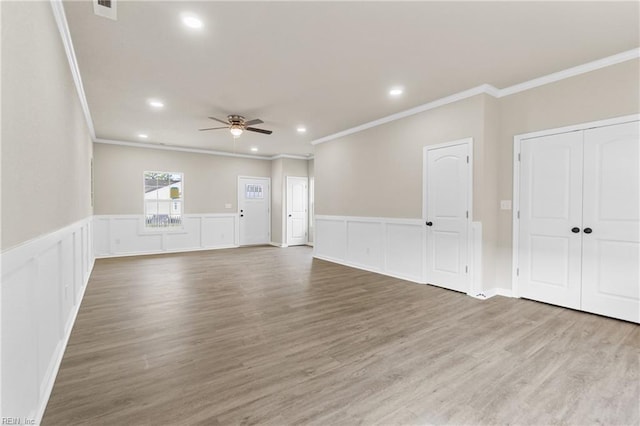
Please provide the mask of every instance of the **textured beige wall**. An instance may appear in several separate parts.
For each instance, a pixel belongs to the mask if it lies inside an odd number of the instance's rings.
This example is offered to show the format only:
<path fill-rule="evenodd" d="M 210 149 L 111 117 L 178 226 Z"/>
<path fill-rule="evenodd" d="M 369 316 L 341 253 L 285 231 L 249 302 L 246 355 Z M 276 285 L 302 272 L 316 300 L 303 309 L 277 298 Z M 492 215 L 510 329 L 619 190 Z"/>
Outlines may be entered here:
<path fill-rule="evenodd" d="M 581 75 L 500 99 L 500 126 L 498 160 L 498 199 L 512 200 L 513 178 L 513 137 L 520 134 L 638 113 L 640 112 L 640 60 L 633 60 Z M 498 210 L 498 231 L 496 259 L 496 287 L 511 288 L 512 242 L 512 211 Z"/>
<path fill-rule="evenodd" d="M 281 245 L 284 239 L 283 234 L 283 211 L 284 207 L 283 202 L 284 189 L 283 185 L 284 177 L 283 166 L 284 162 L 283 159 L 277 159 L 272 161 L 271 170 L 272 203 L 271 216 L 271 242 Z"/>
<path fill-rule="evenodd" d="M 477 148 L 482 146 L 484 120 L 483 122 L 484 95 L 480 95 L 462 101 L 382 125 L 326 143 L 315 146 L 315 215 L 337 215 L 404 218 L 420 218 L 422 214 L 422 162 L 424 146 L 452 141 L 468 137 L 474 137 L 474 157 L 479 158 Z M 477 210 L 474 202 L 474 215 Z"/>
<path fill-rule="evenodd" d="M 143 171 L 168 171 L 184 173 L 184 208 L 186 214 L 217 213 L 237 212 L 237 176 L 271 177 L 271 161 L 228 157 L 103 144 L 94 144 L 95 214 L 143 214 Z M 226 203 L 231 204 L 231 209 L 224 208 Z"/>
<path fill-rule="evenodd" d="M 309 161 L 307 160 L 283 158 L 283 170 L 284 176 L 303 177 L 308 177 L 308 165 Z"/>
<path fill-rule="evenodd" d="M 315 227 L 314 211 L 315 203 L 314 195 L 315 183 L 315 160 L 312 159 L 308 161 L 309 192 L 309 222 L 308 243 L 314 243 Z"/>
<path fill-rule="evenodd" d="M 90 166 L 92 146 L 59 33 L 57 29 L 49 2 L 2 2 L 1 35 L 2 64 L 1 68 L 2 98 L 1 164 L 2 168 L 2 249 L 6 249 L 41 235 L 54 231 L 91 215 Z"/>
<path fill-rule="evenodd" d="M 491 96 L 484 96 L 484 133 L 482 145 L 477 147 L 479 159 L 475 159 L 474 166 L 481 168 L 475 173 L 474 192 L 474 203 L 479 211 L 474 212 L 474 219 L 482 222 L 482 283 L 495 283 L 496 269 L 496 261 L 495 257 L 498 234 L 498 218 L 499 204 L 498 197 L 499 161 L 498 153 L 499 149 L 500 113 L 499 100 Z M 494 285 L 484 285 L 485 288 L 490 288 Z"/>

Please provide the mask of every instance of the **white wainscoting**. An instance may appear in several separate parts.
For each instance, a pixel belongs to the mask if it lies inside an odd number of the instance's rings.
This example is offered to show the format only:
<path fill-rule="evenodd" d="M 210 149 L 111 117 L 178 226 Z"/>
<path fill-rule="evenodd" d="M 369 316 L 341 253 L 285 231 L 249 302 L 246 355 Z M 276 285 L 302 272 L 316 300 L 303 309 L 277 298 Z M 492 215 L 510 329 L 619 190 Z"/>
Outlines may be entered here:
<path fill-rule="evenodd" d="M 2 253 L 1 348 L 1 417 L 35 420 L 39 424 L 45 409 L 94 263 L 92 221 L 91 217 L 73 224 L 10 249 Z"/>
<path fill-rule="evenodd" d="M 353 267 L 383 274 L 422 284 L 426 283 L 425 275 L 426 261 L 425 250 L 426 246 L 424 221 L 420 219 L 407 219 L 337 216 L 322 215 L 315 217 L 316 227 L 315 236 L 314 257 Z M 492 289 L 488 292 L 483 290 L 482 275 L 482 223 L 472 222 L 470 247 L 470 287 L 468 295 L 481 299 L 485 299 L 499 293 Z"/>
<path fill-rule="evenodd" d="M 236 213 L 231 214 L 192 214 L 183 216 L 183 228 L 179 230 L 162 231 L 150 230 L 145 229 L 143 215 L 94 215 L 94 228 L 95 254 L 97 258 L 190 251 L 237 247 L 239 239 L 238 217 Z"/>
<path fill-rule="evenodd" d="M 315 226 L 314 257 L 415 282 L 420 283 L 425 283 L 423 276 L 424 266 L 425 233 L 422 219 L 405 219 L 315 215 Z"/>

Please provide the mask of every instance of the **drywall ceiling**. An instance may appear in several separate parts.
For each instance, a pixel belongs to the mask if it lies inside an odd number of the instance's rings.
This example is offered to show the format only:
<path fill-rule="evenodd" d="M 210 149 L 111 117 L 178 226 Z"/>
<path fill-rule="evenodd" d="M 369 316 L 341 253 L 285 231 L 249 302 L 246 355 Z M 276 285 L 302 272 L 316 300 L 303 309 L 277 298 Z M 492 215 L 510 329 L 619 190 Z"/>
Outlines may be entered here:
<path fill-rule="evenodd" d="M 94 15 L 92 2 L 64 2 L 64 6 L 97 138 L 180 146 L 247 154 L 256 146 L 260 155 L 288 154 L 305 155 L 314 152 L 310 141 L 486 83 L 502 88 L 638 47 L 639 33 L 639 2 L 222 2 L 167 2 L 119 1 L 116 21 Z M 200 133 L 197 129 L 217 125 L 206 116 L 224 117 L 231 113 L 264 120 L 262 127 L 275 131 L 271 136 L 246 133 L 235 141 L 226 129 Z M 197 15 L 205 25 L 199 30 L 187 28 L 180 18 L 185 11 Z M 148 106 L 148 99 L 161 99 L 166 106 L 156 111 Z M 395 99 L 387 93 L 394 86 L 402 86 L 405 92 Z M 305 125 L 307 132 L 299 135 L 295 127 Z M 138 133 L 148 134 L 147 140 L 139 139 Z"/>

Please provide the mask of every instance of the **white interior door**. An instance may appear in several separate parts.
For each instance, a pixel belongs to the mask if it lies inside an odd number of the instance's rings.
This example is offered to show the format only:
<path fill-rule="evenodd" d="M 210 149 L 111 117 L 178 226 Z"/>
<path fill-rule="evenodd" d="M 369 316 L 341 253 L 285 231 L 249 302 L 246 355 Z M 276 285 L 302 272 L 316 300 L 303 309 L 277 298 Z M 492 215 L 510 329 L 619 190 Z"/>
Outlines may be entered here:
<path fill-rule="evenodd" d="M 426 190 L 425 223 L 427 227 L 427 253 L 426 267 L 428 283 L 467 293 L 470 289 L 470 282 L 468 273 L 469 199 L 471 188 L 471 179 L 469 159 L 470 143 L 465 143 L 441 147 L 426 147 L 426 170 L 424 183 Z"/>
<path fill-rule="evenodd" d="M 304 177 L 287 177 L 286 200 L 286 204 L 287 218 L 286 223 L 287 245 L 303 245 L 307 243 L 308 224 L 308 178 Z"/>
<path fill-rule="evenodd" d="M 639 181 L 640 147 L 639 123 L 635 122 L 586 130 L 584 134 L 584 211 L 582 236 L 583 250 L 582 309 L 588 311 L 631 321 L 640 322 L 640 186 Z"/>
<path fill-rule="evenodd" d="M 524 140 L 521 145 L 520 206 L 519 282 L 520 296 L 576 309 L 580 308 L 581 277 L 582 173 L 582 132 L 574 132 Z"/>
<path fill-rule="evenodd" d="M 266 178 L 238 177 L 238 199 L 239 221 L 239 245 L 245 245 L 266 244 L 270 242 L 270 180 Z"/>

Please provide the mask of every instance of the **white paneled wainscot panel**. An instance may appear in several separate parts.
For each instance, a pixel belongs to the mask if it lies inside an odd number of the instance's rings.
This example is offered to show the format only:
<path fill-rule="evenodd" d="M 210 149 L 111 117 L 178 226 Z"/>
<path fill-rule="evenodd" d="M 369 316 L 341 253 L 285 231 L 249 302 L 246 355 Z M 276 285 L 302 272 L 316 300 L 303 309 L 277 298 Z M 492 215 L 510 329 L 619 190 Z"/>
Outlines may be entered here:
<path fill-rule="evenodd" d="M 183 226 L 179 229 L 163 230 L 145 229 L 144 215 L 102 215 L 94 217 L 94 226 L 95 254 L 98 258 L 188 251 L 238 247 L 238 215 L 234 214 L 199 214 L 183 215 Z"/>
<path fill-rule="evenodd" d="M 2 381 L 0 413 L 1 418 L 19 418 L 25 425 L 27 420 L 39 424 L 45 408 L 93 266 L 92 219 L 88 218 L 10 249 L 2 253 L 1 375 Z"/>
<path fill-rule="evenodd" d="M 316 215 L 315 220 L 316 229 L 314 251 L 314 257 L 415 282 L 423 283 L 424 236 L 423 221 L 419 219 L 404 219 L 333 216 Z"/>

